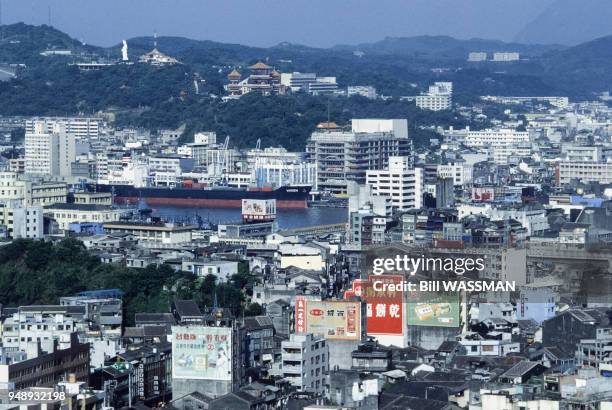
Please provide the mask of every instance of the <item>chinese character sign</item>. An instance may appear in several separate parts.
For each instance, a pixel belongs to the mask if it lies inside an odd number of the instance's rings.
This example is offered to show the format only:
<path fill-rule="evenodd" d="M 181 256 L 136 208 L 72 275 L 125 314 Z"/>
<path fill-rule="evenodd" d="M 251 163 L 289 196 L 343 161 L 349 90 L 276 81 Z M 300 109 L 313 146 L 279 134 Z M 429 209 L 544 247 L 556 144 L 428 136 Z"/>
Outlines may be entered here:
<path fill-rule="evenodd" d="M 231 363 L 232 357 L 231 328 L 219 327 L 189 326 L 173 326 L 172 356 L 173 378 L 185 379 L 231 380 Z"/>
<path fill-rule="evenodd" d="M 331 301 L 318 301 L 306 300 L 302 298 L 296 298 L 296 324 L 295 328 L 297 333 L 309 333 L 322 334 L 326 339 L 351 340 L 359 340 L 361 337 L 361 307 L 359 302 Z"/>
<path fill-rule="evenodd" d="M 389 291 L 385 285 L 392 284 L 398 285 L 402 282 L 403 277 L 399 275 L 377 275 L 369 277 L 369 281 L 357 284 L 362 288 L 361 296 L 366 306 L 366 323 L 368 335 L 403 335 L 404 312 L 402 292 L 397 290 Z M 376 286 L 373 285 L 376 280 Z"/>
<path fill-rule="evenodd" d="M 402 281 L 403 277 L 399 275 L 370 275 L 369 279 L 357 279 L 353 281 L 352 288 L 346 291 L 344 295 L 345 299 L 355 296 L 361 297 L 366 306 L 366 326 L 368 335 L 402 335 L 404 327 L 404 306 L 402 292 L 394 290 L 392 292 L 382 285 L 391 284 L 399 285 Z"/>
<path fill-rule="evenodd" d="M 306 300 L 299 296 L 296 300 L 296 306 L 295 329 L 295 333 L 302 333 L 306 332 Z"/>

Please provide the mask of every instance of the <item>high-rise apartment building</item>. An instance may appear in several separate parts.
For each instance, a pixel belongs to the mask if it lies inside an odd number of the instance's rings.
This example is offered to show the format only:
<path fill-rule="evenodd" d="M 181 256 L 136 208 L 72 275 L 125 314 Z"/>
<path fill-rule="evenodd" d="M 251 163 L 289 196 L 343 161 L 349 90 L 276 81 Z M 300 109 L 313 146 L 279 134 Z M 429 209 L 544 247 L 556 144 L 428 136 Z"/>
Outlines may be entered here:
<path fill-rule="evenodd" d="M 43 121 L 38 121 L 33 124 L 31 132 L 26 132 L 25 137 L 25 170 L 26 174 L 34 175 L 57 176 L 71 176 L 71 164 L 76 161 L 76 146 L 74 134 L 66 133 L 66 125 L 58 122 L 54 124 L 50 132 L 47 123 Z"/>
<path fill-rule="evenodd" d="M 408 136 L 407 119 L 352 119 L 351 131 L 342 129 L 334 123 L 324 123 L 319 125 L 317 130 L 312 134 L 307 146 L 307 153 L 311 161 L 316 164 L 317 176 L 317 184 L 316 189 L 339 194 L 347 194 L 347 181 L 355 181 L 360 184 L 365 184 L 367 170 L 381 170 L 388 166 L 389 156 L 411 156 L 412 150 L 412 144 Z"/>
<path fill-rule="evenodd" d="M 416 208 L 421 208 L 423 204 L 422 200 L 424 189 L 424 174 L 422 168 L 412 168 L 412 158 L 408 157 L 389 157 L 389 166 L 384 170 L 369 170 L 366 174 L 366 183 L 372 186 L 372 190 L 374 195 L 390 197 L 393 208 L 397 210 L 403 211 Z"/>

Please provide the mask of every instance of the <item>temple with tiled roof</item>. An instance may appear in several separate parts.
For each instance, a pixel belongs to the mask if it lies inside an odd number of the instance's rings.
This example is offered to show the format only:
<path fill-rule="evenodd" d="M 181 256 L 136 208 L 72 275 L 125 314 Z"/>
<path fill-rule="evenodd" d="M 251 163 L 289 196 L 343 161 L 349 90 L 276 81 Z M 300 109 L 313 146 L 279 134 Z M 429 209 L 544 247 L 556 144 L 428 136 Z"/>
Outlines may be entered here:
<path fill-rule="evenodd" d="M 234 68 L 230 74 L 228 74 L 228 78 L 231 79 L 238 79 L 238 81 L 241 77 L 241 74 L 235 69 Z"/>
<path fill-rule="evenodd" d="M 257 92 L 263 95 L 276 95 L 285 93 L 285 87 L 280 83 L 281 74 L 279 71 L 259 60 L 258 62 L 248 67 L 250 74 L 243 79 L 239 71 L 234 69 L 227 75 L 229 83 L 224 87 L 228 94 L 225 98 L 238 98 L 243 95 L 252 92 Z"/>
<path fill-rule="evenodd" d="M 242 76 L 238 70 L 234 69 L 228 74 L 229 85 L 228 83 L 225 88 L 230 98 L 239 98 L 242 94 L 242 87 L 240 83 Z"/>
<path fill-rule="evenodd" d="M 170 65 L 179 64 L 178 60 L 162 53 L 155 47 L 153 50 L 140 56 L 139 61 L 142 63 L 147 63 L 153 65 Z"/>
<path fill-rule="evenodd" d="M 262 70 L 272 70 L 272 67 L 260 61 L 255 64 L 251 66 L 249 66 L 249 68 L 251 71 Z"/>

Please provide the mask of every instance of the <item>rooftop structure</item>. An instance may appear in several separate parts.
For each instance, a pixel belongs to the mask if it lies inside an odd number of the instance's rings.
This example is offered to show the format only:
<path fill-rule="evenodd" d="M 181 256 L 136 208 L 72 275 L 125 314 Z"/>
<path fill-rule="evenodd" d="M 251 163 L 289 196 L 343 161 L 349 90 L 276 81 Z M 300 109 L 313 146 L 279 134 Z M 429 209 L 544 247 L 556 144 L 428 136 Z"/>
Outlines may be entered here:
<path fill-rule="evenodd" d="M 161 52 L 157 48 L 153 48 L 150 52 L 144 54 L 139 57 L 139 62 L 146 63 L 151 65 L 158 66 L 172 65 L 179 64 L 178 60 Z"/>

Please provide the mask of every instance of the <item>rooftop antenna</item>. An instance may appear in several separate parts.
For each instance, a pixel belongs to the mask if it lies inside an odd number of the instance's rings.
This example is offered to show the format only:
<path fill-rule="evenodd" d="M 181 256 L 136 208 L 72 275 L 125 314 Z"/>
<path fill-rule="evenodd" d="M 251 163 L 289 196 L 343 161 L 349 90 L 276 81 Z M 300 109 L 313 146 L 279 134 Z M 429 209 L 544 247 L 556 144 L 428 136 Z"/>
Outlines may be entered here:
<path fill-rule="evenodd" d="M 154 48 L 157 48 L 157 32 L 158 31 L 154 30 Z"/>
<path fill-rule="evenodd" d="M 2 23 L 2 19 L 3 15 L 2 10 L 2 0 L 0 0 L 0 40 L 4 40 L 4 27 Z"/>

